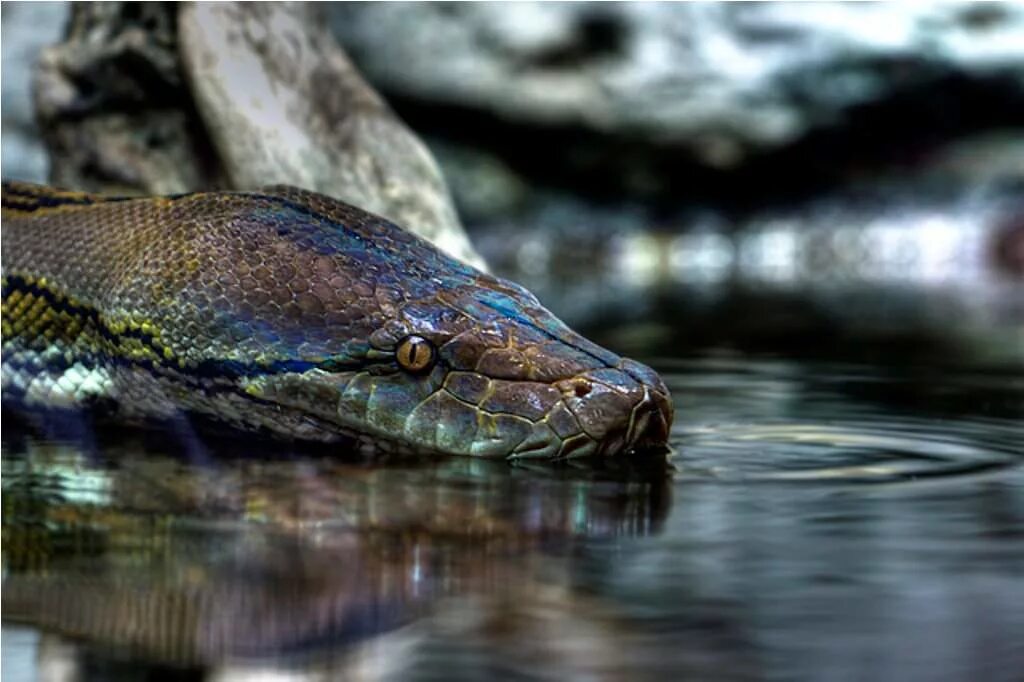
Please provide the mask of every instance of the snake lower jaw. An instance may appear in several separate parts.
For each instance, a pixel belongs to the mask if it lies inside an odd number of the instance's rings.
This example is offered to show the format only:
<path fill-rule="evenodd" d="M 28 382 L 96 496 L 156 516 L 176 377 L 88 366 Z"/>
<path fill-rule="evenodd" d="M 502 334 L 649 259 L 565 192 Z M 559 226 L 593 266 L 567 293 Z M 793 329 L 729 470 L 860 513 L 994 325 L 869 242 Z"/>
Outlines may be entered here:
<path fill-rule="evenodd" d="M 543 415 L 509 414 L 519 404 L 507 396 L 500 406 L 509 412 L 486 412 L 487 401 L 472 405 L 450 396 L 447 390 L 438 390 L 409 409 L 401 397 L 421 387 L 411 379 L 403 383 L 392 377 L 388 393 L 379 388 L 360 406 L 346 399 L 350 379 L 319 371 L 263 379 L 250 385 L 247 394 L 259 399 L 248 413 L 274 431 L 292 439 L 337 441 L 341 449 L 346 441 L 352 442 L 354 451 L 363 456 L 376 453 L 476 457 L 494 459 L 557 460 L 632 456 L 633 452 L 666 446 L 674 411 L 665 385 L 642 374 L 644 367 L 629 360 L 628 371 L 603 367 L 557 385 L 562 395 L 548 388 L 534 395 L 553 402 Z M 579 385 L 587 386 L 580 396 Z"/>

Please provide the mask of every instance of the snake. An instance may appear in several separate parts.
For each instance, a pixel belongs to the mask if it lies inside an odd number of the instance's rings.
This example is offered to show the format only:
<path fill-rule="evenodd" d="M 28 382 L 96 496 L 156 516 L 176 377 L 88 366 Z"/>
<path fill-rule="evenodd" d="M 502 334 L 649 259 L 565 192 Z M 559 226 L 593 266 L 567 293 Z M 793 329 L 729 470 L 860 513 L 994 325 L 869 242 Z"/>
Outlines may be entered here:
<path fill-rule="evenodd" d="M 27 412 L 98 411 L 118 421 L 141 422 L 199 415 L 235 429 L 304 441 L 348 443 L 362 452 L 556 459 L 625 455 L 666 446 L 674 412 L 669 390 L 653 368 L 605 349 L 569 328 L 522 286 L 466 265 L 392 222 L 325 195 L 282 185 L 251 191 L 214 191 L 150 197 L 109 196 L 6 181 L 2 190 L 2 387 L 4 407 Z"/>

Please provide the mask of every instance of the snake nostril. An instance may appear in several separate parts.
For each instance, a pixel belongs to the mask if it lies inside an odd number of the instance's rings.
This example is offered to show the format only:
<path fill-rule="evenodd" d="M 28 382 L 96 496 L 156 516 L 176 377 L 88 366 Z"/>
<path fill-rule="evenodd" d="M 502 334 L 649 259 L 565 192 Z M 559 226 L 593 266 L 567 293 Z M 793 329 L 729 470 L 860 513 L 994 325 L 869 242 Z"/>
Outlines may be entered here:
<path fill-rule="evenodd" d="M 592 390 L 592 386 L 590 382 L 586 380 L 580 380 L 575 383 L 573 390 L 576 396 L 581 398 L 589 394 Z"/>

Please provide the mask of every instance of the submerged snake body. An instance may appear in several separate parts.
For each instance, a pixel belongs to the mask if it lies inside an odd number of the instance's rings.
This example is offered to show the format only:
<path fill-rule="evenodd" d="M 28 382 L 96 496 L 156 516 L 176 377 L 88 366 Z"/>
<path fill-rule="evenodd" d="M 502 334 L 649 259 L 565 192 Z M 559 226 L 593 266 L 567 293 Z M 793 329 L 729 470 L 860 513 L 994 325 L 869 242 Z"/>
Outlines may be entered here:
<path fill-rule="evenodd" d="M 3 188 L 3 402 L 22 408 L 112 406 L 123 419 L 166 418 L 193 411 L 247 429 L 267 429 L 292 437 L 329 441 L 357 438 L 369 447 L 392 450 L 508 457 L 567 457 L 618 453 L 639 445 L 664 443 L 673 414 L 666 387 L 650 368 L 602 349 L 569 329 L 520 286 L 474 270 L 385 220 L 324 196 L 283 186 L 247 193 L 199 193 L 172 197 L 111 198 L 7 182 Z"/>

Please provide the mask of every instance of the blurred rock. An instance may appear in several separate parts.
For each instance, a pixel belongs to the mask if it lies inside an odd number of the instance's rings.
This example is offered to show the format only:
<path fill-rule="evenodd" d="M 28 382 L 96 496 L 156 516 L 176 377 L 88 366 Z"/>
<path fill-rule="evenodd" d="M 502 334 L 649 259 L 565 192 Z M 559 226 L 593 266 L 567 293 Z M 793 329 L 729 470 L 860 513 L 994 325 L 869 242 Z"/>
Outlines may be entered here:
<path fill-rule="evenodd" d="M 427 138 L 426 142 L 434 153 L 450 187 L 460 214 L 468 222 L 485 219 L 492 216 L 513 214 L 523 208 L 530 199 L 527 182 L 493 154 L 464 145 L 453 144 L 440 138 Z"/>
<path fill-rule="evenodd" d="M 38 3 L 10 3 L 3 6 L 0 42 L 0 63 L 2 90 L 2 123 L 3 127 L 2 162 L 4 178 L 45 183 L 49 169 L 48 157 L 35 123 L 31 95 L 31 82 L 34 63 L 43 46 L 60 41 L 69 12 L 67 3 L 57 2 Z"/>
<path fill-rule="evenodd" d="M 1024 88 L 1024 8 L 1016 4 L 782 3 L 472 3 L 452 5 L 437 3 L 344 3 L 334 8 L 334 29 L 362 69 L 386 93 L 428 103 L 473 109 L 519 123 L 578 127 L 686 149 L 703 164 L 718 168 L 736 168 L 754 152 L 786 146 L 815 128 L 836 124 L 850 107 L 890 96 L 951 72 L 979 78 L 1006 74 L 1018 88 Z"/>
<path fill-rule="evenodd" d="M 937 150 L 922 161 L 922 172 L 926 181 L 947 182 L 959 186 L 988 187 L 998 185 L 1013 185 L 1024 191 L 1024 121 L 1022 128 L 995 130 L 952 142 Z"/>
<path fill-rule="evenodd" d="M 194 107 L 178 58 L 176 14 L 172 6 L 154 3 L 131 3 L 72 4 L 67 33 L 40 53 L 34 69 L 34 92 L 36 115 L 54 163 L 49 181 L 61 187 L 121 194 L 166 194 L 227 187 L 225 178 Z"/>

